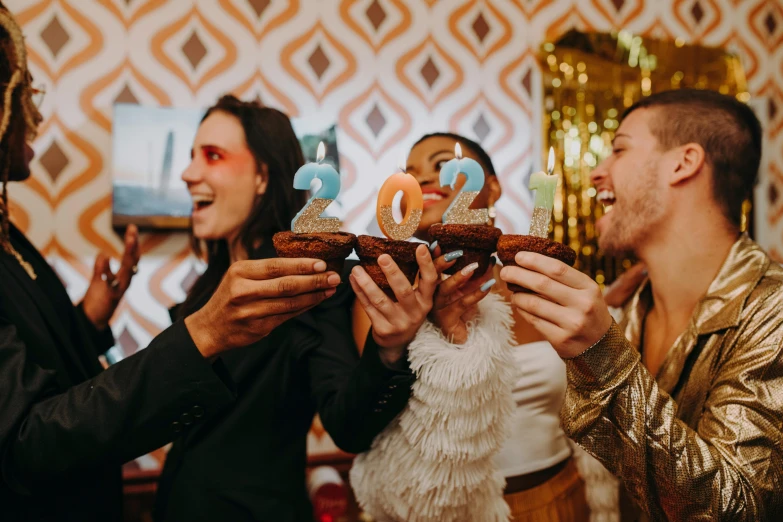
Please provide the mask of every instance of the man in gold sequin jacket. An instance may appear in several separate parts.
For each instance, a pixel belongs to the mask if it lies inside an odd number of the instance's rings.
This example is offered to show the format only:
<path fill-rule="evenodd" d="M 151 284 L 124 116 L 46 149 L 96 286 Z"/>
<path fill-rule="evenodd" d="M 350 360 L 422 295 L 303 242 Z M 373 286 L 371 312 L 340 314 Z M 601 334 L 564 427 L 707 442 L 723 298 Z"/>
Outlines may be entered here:
<path fill-rule="evenodd" d="M 557 261 L 530 252 L 516 257 L 520 267 L 505 267 L 500 277 L 534 291 L 514 295 L 514 304 L 567 361 L 568 391 L 561 417 L 566 432 L 619 478 L 643 520 L 783 520 L 783 269 L 746 236 L 740 234 L 743 204 L 756 182 L 761 153 L 761 126 L 750 109 L 735 99 L 714 92 L 682 90 L 654 94 L 627 110 L 613 142 L 613 153 L 591 174 L 600 200 L 608 209 L 597 225 L 602 249 L 608 252 L 632 252 L 646 265 L 649 276 L 625 307 L 619 325 L 612 320 L 596 284 L 585 275 Z"/>

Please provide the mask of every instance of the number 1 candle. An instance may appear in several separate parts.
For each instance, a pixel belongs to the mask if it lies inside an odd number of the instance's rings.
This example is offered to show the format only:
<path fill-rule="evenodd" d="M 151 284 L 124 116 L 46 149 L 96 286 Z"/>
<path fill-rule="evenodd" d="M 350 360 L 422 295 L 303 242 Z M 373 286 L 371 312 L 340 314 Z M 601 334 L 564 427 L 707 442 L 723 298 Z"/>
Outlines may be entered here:
<path fill-rule="evenodd" d="M 293 185 L 295 189 L 304 190 L 309 190 L 311 182 L 315 179 L 321 180 L 321 187 L 308 201 L 302 209 L 292 220 L 291 228 L 294 233 L 335 233 L 339 231 L 341 224 L 340 219 L 333 217 L 320 217 L 325 210 L 338 196 L 341 186 L 340 177 L 336 170 L 330 165 L 321 163 L 325 156 L 325 147 L 322 141 L 318 146 L 316 163 L 308 163 L 299 168 L 295 175 Z"/>
<path fill-rule="evenodd" d="M 470 158 L 463 158 L 460 144 L 458 142 L 455 146 L 455 158 L 449 161 L 442 167 L 439 176 L 441 186 L 449 186 L 454 190 L 460 173 L 464 174 L 467 179 L 460 191 L 445 212 L 441 221 L 446 224 L 485 225 L 489 223 L 488 208 L 476 209 L 470 209 L 470 206 L 485 184 L 485 176 L 481 165 L 476 161 Z"/>
<path fill-rule="evenodd" d="M 406 240 L 413 236 L 420 223 L 423 209 L 423 197 L 420 185 L 414 177 L 407 173 L 404 164 L 400 166 L 400 171 L 389 177 L 380 188 L 378 195 L 376 209 L 376 217 L 382 233 L 388 238 L 394 240 Z M 397 223 L 394 219 L 392 205 L 395 196 L 399 191 L 403 191 L 403 196 L 406 200 L 406 211 L 401 223 Z"/>
<path fill-rule="evenodd" d="M 550 146 L 547 167 L 547 173 L 541 172 L 533 173 L 530 178 L 529 185 L 529 190 L 536 190 L 533 213 L 530 226 L 529 235 L 538 237 L 547 238 L 549 233 L 549 226 L 554 202 L 554 198 L 557 185 L 558 177 L 553 175 L 554 165 L 554 149 Z"/>

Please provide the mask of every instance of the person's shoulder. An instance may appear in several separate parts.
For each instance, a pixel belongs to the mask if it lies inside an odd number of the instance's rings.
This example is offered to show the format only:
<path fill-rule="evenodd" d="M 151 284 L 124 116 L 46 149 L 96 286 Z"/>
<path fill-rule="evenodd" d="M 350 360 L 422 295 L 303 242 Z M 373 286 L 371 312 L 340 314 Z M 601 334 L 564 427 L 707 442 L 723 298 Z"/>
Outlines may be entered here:
<path fill-rule="evenodd" d="M 740 324 L 741 336 L 753 344 L 764 343 L 783 344 L 783 294 L 783 267 L 775 261 L 771 261 L 768 267 L 761 276 L 745 302 L 741 313 Z"/>

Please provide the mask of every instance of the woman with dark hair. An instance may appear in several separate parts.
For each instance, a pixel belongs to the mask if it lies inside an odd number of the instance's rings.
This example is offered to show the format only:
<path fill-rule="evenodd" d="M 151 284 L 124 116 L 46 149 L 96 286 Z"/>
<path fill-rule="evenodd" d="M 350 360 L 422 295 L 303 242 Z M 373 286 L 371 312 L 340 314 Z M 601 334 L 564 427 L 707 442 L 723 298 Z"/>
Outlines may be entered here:
<path fill-rule="evenodd" d="M 361 358 L 350 333 L 350 307 L 354 297 L 347 285 L 341 285 L 336 294 L 319 306 L 278 327 L 264 339 L 221 358 L 238 390 L 236 404 L 217 418 L 186 431 L 174 442 L 163 469 L 156 506 L 156 521 L 311 521 L 312 513 L 305 487 L 306 437 L 316 412 L 325 428 L 339 448 L 355 453 L 367 449 L 375 435 L 393 419 L 407 401 L 411 376 L 405 367 L 396 368 L 405 349 L 370 335 Z M 288 117 L 274 109 L 226 95 L 207 111 L 194 138 L 191 163 L 182 175 L 193 198 L 192 233 L 197 254 L 206 251 L 207 269 L 190 290 L 184 303 L 171 311 L 174 317 L 191 315 L 207 301 L 232 265 L 244 259 L 275 258 L 271 235 L 289 228 L 292 219 L 305 202 L 306 193 L 292 189 L 294 174 L 305 161 Z M 425 247 L 421 270 L 435 269 Z M 197 412 L 181 419 L 183 429 L 191 423 Z"/>
<path fill-rule="evenodd" d="M 358 498 L 376 518 L 398 521 L 443 522 L 469 520 L 505 520 L 510 514 L 515 521 L 566 521 L 611 520 L 617 516 L 617 488 L 615 480 L 598 462 L 569 442 L 560 425 L 559 412 L 564 399 L 566 380 L 565 365 L 550 345 L 508 305 L 511 293 L 497 275 L 498 267 L 490 267 L 487 274 L 471 279 L 477 264 L 467 266 L 440 285 L 429 320 L 410 347 L 411 363 L 420 378 L 413 387 L 412 404 L 380 435 L 369 452 L 357 458 L 351 479 Z M 416 237 L 429 242 L 429 226 L 438 223 L 462 187 L 441 187 L 438 174 L 445 163 L 454 158 L 455 142 L 460 143 L 464 156 L 479 161 L 486 175 L 485 185 L 474 201 L 473 208 L 489 208 L 490 219 L 494 221 L 494 206 L 502 192 L 490 157 L 478 143 L 453 133 L 436 133 L 424 136 L 410 149 L 406 171 L 417 179 L 424 195 L 424 208 Z M 367 328 L 361 315 L 354 318 L 358 344 Z M 443 418 L 443 427 L 431 420 L 423 421 L 426 417 Z M 398 424 L 403 437 L 393 433 Z"/>
<path fill-rule="evenodd" d="M 218 356 L 232 349 L 241 349 L 270 334 L 280 323 L 325 300 L 336 292 L 325 263 L 312 259 L 278 259 L 240 262 L 230 269 L 206 304 L 196 313 L 178 321 L 157 336 L 148 347 L 103 370 L 97 358 L 115 342 L 108 324 L 133 275 L 138 257 L 138 236 L 134 226 L 127 228 L 124 253 L 118 272 L 111 271 L 107 257 L 99 256 L 82 303 L 74 306 L 62 282 L 42 254 L 9 219 L 7 185 L 29 178 L 32 150 L 27 144 L 35 137 L 41 117 L 33 101 L 34 92 L 21 29 L 0 1 L 0 254 L 0 485 L 2 521 L 73 522 L 102 522 L 123 520 L 121 464 L 169 443 L 186 426 L 210 422 L 234 401 L 234 391 Z"/>

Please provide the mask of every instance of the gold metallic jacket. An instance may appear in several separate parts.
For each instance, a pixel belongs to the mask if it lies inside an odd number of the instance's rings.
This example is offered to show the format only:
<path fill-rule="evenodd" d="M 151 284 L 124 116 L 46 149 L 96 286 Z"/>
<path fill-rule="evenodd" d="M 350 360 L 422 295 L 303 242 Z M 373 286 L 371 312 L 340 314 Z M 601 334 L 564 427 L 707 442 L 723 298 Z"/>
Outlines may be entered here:
<path fill-rule="evenodd" d="M 622 480 L 628 492 L 652 520 L 695 521 L 783 521 L 783 295 L 783 268 L 774 262 L 752 241 L 743 236 L 734 244 L 719 273 L 696 308 L 690 324 L 669 351 L 655 379 L 640 361 L 639 347 L 643 320 L 650 303 L 650 292 L 646 281 L 625 308 L 621 325 L 614 324 L 602 341 L 580 356 L 567 361 L 568 389 L 561 417 L 566 433 Z"/>

